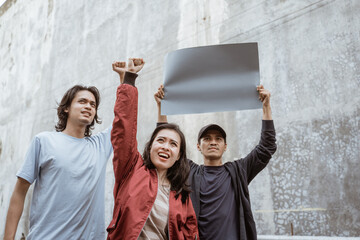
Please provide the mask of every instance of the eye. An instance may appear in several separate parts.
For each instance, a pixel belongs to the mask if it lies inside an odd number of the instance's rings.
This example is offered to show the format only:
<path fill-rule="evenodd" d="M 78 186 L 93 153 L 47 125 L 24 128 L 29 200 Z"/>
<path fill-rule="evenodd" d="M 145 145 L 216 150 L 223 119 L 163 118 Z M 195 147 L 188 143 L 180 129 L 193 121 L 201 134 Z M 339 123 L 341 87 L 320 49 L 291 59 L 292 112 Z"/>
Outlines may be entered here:
<path fill-rule="evenodd" d="M 158 138 L 157 141 L 161 143 L 165 142 L 164 141 L 164 139 L 162 138 Z"/>
<path fill-rule="evenodd" d="M 179 145 L 175 142 L 171 142 L 171 146 L 176 147 Z"/>
<path fill-rule="evenodd" d="M 96 106 L 96 104 L 95 103 L 91 103 L 91 105 L 94 109 Z"/>

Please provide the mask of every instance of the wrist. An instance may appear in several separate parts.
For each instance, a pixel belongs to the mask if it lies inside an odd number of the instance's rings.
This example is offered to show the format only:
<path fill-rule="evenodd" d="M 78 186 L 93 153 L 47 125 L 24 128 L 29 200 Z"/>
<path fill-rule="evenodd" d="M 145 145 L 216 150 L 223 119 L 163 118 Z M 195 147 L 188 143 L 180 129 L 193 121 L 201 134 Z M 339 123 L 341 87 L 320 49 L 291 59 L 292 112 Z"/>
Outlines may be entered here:
<path fill-rule="evenodd" d="M 263 105 L 263 111 L 264 113 L 272 111 L 271 110 L 271 106 L 269 105 Z"/>
<path fill-rule="evenodd" d="M 263 106 L 263 120 L 272 120 L 272 114 L 270 105 L 265 105 L 267 106 Z"/>
<path fill-rule="evenodd" d="M 14 240 L 15 238 L 15 234 L 6 234 L 8 235 L 4 236 L 4 240 Z"/>
<path fill-rule="evenodd" d="M 134 86 L 135 86 L 135 81 L 138 75 L 138 74 L 132 72 L 126 71 L 124 75 L 124 79 L 123 83 L 128 84 Z"/>

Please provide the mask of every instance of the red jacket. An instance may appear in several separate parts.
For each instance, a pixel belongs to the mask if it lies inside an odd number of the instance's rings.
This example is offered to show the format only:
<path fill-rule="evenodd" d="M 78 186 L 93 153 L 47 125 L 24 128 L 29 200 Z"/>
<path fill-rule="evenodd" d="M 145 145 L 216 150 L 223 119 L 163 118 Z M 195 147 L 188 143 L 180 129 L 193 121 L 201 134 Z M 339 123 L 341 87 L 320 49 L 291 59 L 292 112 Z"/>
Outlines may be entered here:
<path fill-rule="evenodd" d="M 136 141 L 137 128 L 138 94 L 137 89 L 129 84 L 121 84 L 117 90 L 117 97 L 114 110 L 115 114 L 111 135 L 111 139 L 114 151 L 113 165 L 115 177 L 114 194 L 114 205 L 113 218 L 108 228 L 108 240 L 119 239 L 137 239 L 149 215 L 156 198 L 158 187 L 158 177 L 155 169 L 148 170 L 143 164 L 143 160 L 141 155 L 137 149 L 137 139 Z M 190 196 L 184 205 L 181 201 L 181 196 L 175 199 L 175 191 L 171 191 L 169 198 L 169 206 L 168 227 L 170 239 L 198 239 L 198 231 L 196 218 Z M 131 76 L 134 82 L 137 75 L 126 73 Z M 129 76 L 125 77 L 125 83 L 127 83 Z"/>

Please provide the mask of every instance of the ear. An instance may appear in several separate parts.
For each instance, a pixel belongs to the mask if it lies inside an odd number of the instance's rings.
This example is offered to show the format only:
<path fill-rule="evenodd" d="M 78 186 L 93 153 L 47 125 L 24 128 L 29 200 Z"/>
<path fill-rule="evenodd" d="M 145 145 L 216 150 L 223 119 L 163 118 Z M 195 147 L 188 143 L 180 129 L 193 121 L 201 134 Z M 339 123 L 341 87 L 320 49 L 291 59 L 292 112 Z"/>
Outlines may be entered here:
<path fill-rule="evenodd" d="M 199 143 L 197 144 L 197 148 L 201 153 L 201 149 Z"/>
<path fill-rule="evenodd" d="M 225 146 L 224 151 L 228 150 L 227 149 L 227 144 L 225 142 Z"/>
<path fill-rule="evenodd" d="M 69 112 L 69 108 L 67 108 L 63 111 L 67 113 Z"/>

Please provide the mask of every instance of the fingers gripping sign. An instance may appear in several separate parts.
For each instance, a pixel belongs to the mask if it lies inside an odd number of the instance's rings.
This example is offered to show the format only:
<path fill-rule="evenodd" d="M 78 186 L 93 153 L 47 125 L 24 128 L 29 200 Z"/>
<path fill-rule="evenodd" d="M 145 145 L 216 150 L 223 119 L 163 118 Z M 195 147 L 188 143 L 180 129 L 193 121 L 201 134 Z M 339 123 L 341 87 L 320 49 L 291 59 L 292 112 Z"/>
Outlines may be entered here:
<path fill-rule="evenodd" d="M 259 93 L 259 99 L 263 104 L 263 106 L 268 106 L 270 102 L 270 96 L 271 96 L 270 92 L 266 89 L 264 89 L 263 85 L 259 85 L 258 87 L 257 85 L 257 90 Z"/>
<path fill-rule="evenodd" d="M 159 87 L 157 92 L 154 95 L 155 100 L 158 105 L 162 103 L 161 102 L 164 97 L 164 87 L 163 85 L 159 85 L 161 86 Z"/>
<path fill-rule="evenodd" d="M 126 62 L 113 62 L 112 66 L 113 70 L 114 71 L 118 73 L 120 77 L 120 83 L 122 84 L 124 81 L 125 72 L 127 72 L 138 73 L 143 67 L 145 63 L 143 59 L 141 58 L 129 58 L 127 65 Z"/>

